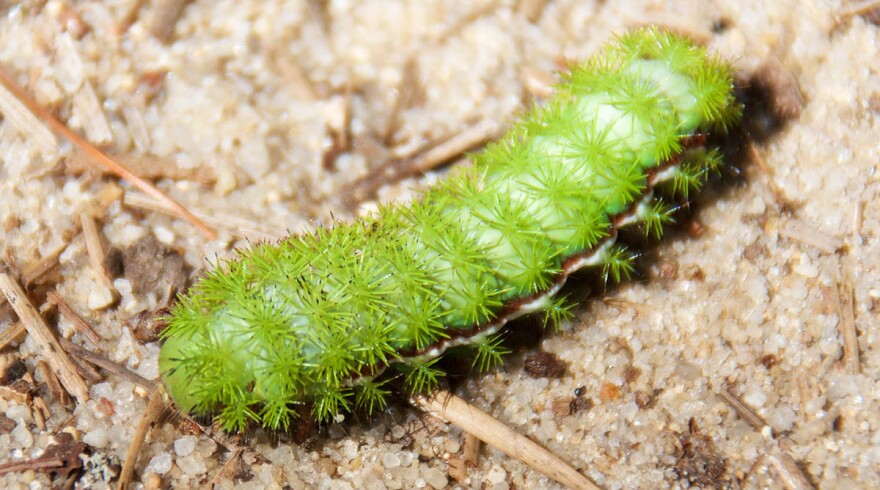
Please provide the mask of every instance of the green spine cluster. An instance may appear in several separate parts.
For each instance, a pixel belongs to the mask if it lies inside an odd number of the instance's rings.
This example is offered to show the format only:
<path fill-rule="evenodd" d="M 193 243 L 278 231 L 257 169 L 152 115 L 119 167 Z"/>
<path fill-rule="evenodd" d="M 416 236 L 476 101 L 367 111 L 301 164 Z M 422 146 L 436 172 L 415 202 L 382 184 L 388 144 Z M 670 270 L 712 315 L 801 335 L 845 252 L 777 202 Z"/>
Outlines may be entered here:
<path fill-rule="evenodd" d="M 566 272 L 564 259 L 594 251 L 593 262 L 617 281 L 631 269 L 628 253 L 611 245 L 616 235 L 613 217 L 626 213 L 658 237 L 670 211 L 651 189 L 663 181 L 672 192 L 684 194 L 699 187 L 706 173 L 721 164 L 715 151 L 683 146 L 684 139 L 698 131 L 723 130 L 737 121 L 741 110 L 733 95 L 730 68 L 684 37 L 656 29 L 641 29 L 623 35 L 597 55 L 565 76 L 551 101 L 523 118 L 505 137 L 474 157 L 473 167 L 462 170 L 408 206 L 384 206 L 374 217 L 251 248 L 211 272 L 176 303 L 169 317 L 159 364 L 169 395 L 183 412 L 214 416 L 227 430 L 240 430 L 255 422 L 272 429 L 285 429 L 304 403 L 318 421 L 332 420 L 337 414 L 359 407 L 370 412 L 383 408 L 390 390 L 373 376 L 390 367 L 397 369 L 408 388 L 419 393 L 433 388 L 442 372 L 433 366 L 449 337 L 464 338 L 474 350 L 474 365 L 483 371 L 496 364 L 504 352 L 494 334 L 467 335 L 494 320 L 507 304 L 547 292 Z M 565 307 L 548 293 L 541 306 L 550 320 L 566 315 Z"/>

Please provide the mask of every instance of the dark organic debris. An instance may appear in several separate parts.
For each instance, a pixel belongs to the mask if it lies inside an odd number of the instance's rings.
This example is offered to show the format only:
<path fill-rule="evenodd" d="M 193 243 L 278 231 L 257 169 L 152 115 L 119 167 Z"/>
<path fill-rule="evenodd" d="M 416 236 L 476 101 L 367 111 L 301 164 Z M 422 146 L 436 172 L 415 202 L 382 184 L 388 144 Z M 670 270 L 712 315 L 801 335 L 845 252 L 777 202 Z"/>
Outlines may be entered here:
<path fill-rule="evenodd" d="M 42 456 L 30 460 L 10 462 L 0 465 L 0 475 L 8 473 L 29 470 L 46 473 L 52 476 L 66 478 L 73 472 L 82 468 L 82 461 L 79 455 L 85 452 L 86 446 L 83 442 L 75 440 L 71 434 L 66 432 L 59 432 L 54 435 L 55 443 L 46 448 Z"/>
<path fill-rule="evenodd" d="M 547 352 L 540 351 L 529 354 L 525 357 L 524 364 L 525 371 L 531 376 L 535 378 L 558 378 L 563 376 L 566 370 L 566 366 L 564 362 L 559 359 L 556 355 Z"/>
<path fill-rule="evenodd" d="M 132 284 L 132 290 L 135 295 L 144 295 L 153 293 L 162 305 L 166 304 L 178 292 L 186 288 L 189 283 L 189 268 L 182 256 L 159 242 L 149 234 L 123 251 L 123 264 L 124 276 Z"/>
<path fill-rule="evenodd" d="M 679 435 L 680 448 L 677 461 L 673 468 L 678 479 L 685 481 L 691 485 L 703 488 L 730 489 L 739 488 L 739 483 L 728 474 L 728 461 L 720 454 L 711 438 L 701 433 L 694 419 L 690 419 L 688 432 Z"/>

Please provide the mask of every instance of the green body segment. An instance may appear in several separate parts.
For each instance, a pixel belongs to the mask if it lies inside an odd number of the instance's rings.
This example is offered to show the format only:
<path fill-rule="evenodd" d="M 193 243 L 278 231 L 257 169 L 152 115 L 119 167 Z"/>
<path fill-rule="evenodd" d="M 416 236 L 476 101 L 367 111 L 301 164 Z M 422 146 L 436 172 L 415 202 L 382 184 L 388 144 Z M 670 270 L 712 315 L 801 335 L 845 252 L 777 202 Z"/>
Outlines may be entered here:
<path fill-rule="evenodd" d="M 179 300 L 170 315 L 159 362 L 171 399 L 185 412 L 216 415 L 226 428 L 238 431 L 253 421 L 274 429 L 287 427 L 298 404 L 307 404 L 317 419 L 328 420 L 358 404 L 370 411 L 383 405 L 387 391 L 372 378 L 387 367 L 399 367 L 413 390 L 431 389 L 437 373 L 429 366 L 447 337 L 464 337 L 496 318 L 503 307 L 518 299 L 542 295 L 564 273 L 563 260 L 614 240 L 613 216 L 627 211 L 643 221 L 660 220 L 664 213 L 648 191 L 650 170 L 665 164 L 676 189 L 687 193 L 717 161 L 711 152 L 682 149 L 682 140 L 697 131 L 725 128 L 739 117 L 729 68 L 686 39 L 654 28 L 629 32 L 564 78 L 552 100 L 523 119 L 505 137 L 474 157 L 474 166 L 456 174 L 407 207 L 385 207 L 373 218 L 289 238 L 280 243 L 259 245 L 217 268 Z M 475 335 L 473 343 L 485 367 L 500 352 L 493 337 Z M 612 266 L 622 258 L 606 246 L 596 259 Z"/>

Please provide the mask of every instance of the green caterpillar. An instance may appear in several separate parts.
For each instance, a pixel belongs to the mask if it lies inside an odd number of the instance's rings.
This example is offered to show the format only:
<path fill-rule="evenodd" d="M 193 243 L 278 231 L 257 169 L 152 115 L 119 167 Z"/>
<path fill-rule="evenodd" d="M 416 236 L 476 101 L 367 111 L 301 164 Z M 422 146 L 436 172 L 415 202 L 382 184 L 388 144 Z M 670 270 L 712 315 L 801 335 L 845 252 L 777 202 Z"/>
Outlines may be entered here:
<path fill-rule="evenodd" d="M 214 416 L 227 430 L 242 430 L 254 422 L 270 429 L 286 429 L 304 404 L 317 421 L 327 421 L 355 408 L 373 412 L 384 407 L 391 391 L 379 375 L 391 367 L 400 371 L 406 388 L 418 393 L 432 390 L 443 373 L 433 365 L 451 347 L 472 347 L 476 366 L 483 371 L 498 363 L 504 352 L 497 333 L 511 318 L 541 311 L 551 323 L 565 317 L 568 311 L 557 293 L 571 272 L 587 267 L 600 267 L 615 281 L 627 276 L 632 267 L 629 253 L 615 243 L 619 228 L 639 222 L 650 233 L 659 237 L 672 209 L 653 192 L 660 187 L 680 196 L 699 188 L 706 175 L 722 164 L 718 151 L 704 147 L 706 131 L 725 130 L 740 118 L 741 107 L 734 99 L 731 69 L 683 36 L 652 28 L 627 33 L 565 76 L 549 103 L 522 118 L 505 137 L 473 157 L 473 166 L 460 171 L 407 206 L 383 206 L 376 216 L 238 252 L 238 257 L 215 269 L 179 300 L 170 313 L 159 361 L 165 387 L 183 412 Z"/>

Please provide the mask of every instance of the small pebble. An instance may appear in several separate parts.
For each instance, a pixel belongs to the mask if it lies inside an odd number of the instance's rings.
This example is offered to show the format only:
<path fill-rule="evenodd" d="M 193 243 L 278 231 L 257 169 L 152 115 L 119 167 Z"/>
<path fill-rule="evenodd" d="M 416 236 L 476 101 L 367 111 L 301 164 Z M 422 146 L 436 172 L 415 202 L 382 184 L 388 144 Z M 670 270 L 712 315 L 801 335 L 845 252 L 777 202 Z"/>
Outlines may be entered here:
<path fill-rule="evenodd" d="M 357 456 L 358 448 L 358 443 L 350 439 L 343 442 L 342 453 L 344 457 L 350 460 Z"/>
<path fill-rule="evenodd" d="M 817 277 L 819 272 L 817 267 L 813 264 L 808 261 L 809 259 L 802 257 L 801 262 L 794 265 L 793 268 L 794 272 L 804 277 L 809 278 L 813 278 Z"/>
<path fill-rule="evenodd" d="M 33 444 L 33 436 L 24 423 L 19 423 L 12 431 L 12 435 L 17 444 L 24 448 L 30 448 Z"/>
<path fill-rule="evenodd" d="M 400 458 L 394 453 L 390 452 L 386 452 L 382 458 L 382 462 L 385 467 L 389 469 L 399 467 L 401 462 Z"/>
<path fill-rule="evenodd" d="M 102 426 L 86 433 L 83 437 L 83 442 L 91 446 L 98 448 L 102 448 L 106 447 L 107 443 L 107 432 Z"/>
<path fill-rule="evenodd" d="M 158 474 L 154 473 L 148 473 L 143 477 L 142 481 L 145 490 L 158 490 L 162 488 L 162 483 L 161 478 Z"/>
<path fill-rule="evenodd" d="M 170 453 L 165 452 L 153 457 L 147 466 L 146 471 L 161 475 L 165 474 L 171 470 L 172 464 L 172 459 Z"/>
<path fill-rule="evenodd" d="M 205 473 L 207 470 L 204 460 L 195 455 L 188 456 L 178 459 L 177 463 L 184 473 L 191 476 L 199 475 Z"/>
<path fill-rule="evenodd" d="M 506 480 L 507 475 L 506 471 L 498 465 L 493 465 L 486 476 L 487 480 L 494 485 L 502 482 Z"/>
<path fill-rule="evenodd" d="M 110 289 L 100 285 L 95 285 L 95 287 L 91 288 L 88 294 L 87 305 L 90 310 L 101 310 L 113 303 L 114 299 Z"/>
<path fill-rule="evenodd" d="M 745 394 L 743 401 L 753 408 L 757 409 L 764 406 L 767 400 L 767 395 L 757 388 L 749 389 Z"/>
<path fill-rule="evenodd" d="M 165 227 L 161 226 L 155 226 L 153 230 L 156 238 L 160 241 L 166 244 L 173 244 L 175 237 L 174 233 L 169 229 Z"/>
<path fill-rule="evenodd" d="M 106 382 L 94 384 L 90 389 L 90 397 L 93 399 L 97 399 L 104 398 L 111 399 L 113 396 L 113 388 L 111 384 Z"/>
<path fill-rule="evenodd" d="M 437 468 L 430 468 L 424 472 L 422 476 L 423 476 L 427 484 L 436 489 L 440 489 L 445 488 L 448 484 L 448 478 L 444 472 Z"/>
<path fill-rule="evenodd" d="M 174 441 L 174 448 L 175 452 L 178 456 L 183 457 L 190 455 L 196 447 L 197 439 L 195 436 L 184 436 Z"/>

